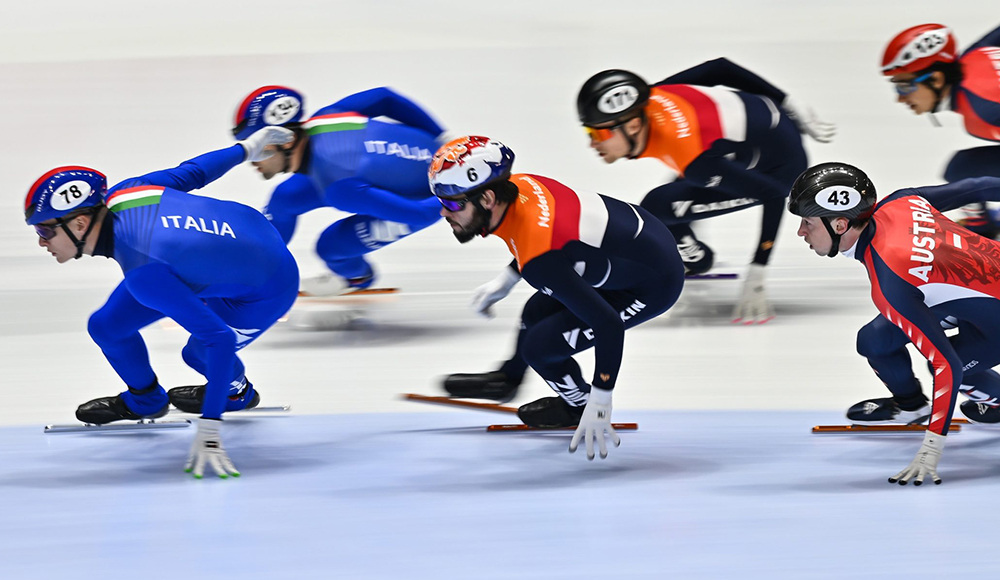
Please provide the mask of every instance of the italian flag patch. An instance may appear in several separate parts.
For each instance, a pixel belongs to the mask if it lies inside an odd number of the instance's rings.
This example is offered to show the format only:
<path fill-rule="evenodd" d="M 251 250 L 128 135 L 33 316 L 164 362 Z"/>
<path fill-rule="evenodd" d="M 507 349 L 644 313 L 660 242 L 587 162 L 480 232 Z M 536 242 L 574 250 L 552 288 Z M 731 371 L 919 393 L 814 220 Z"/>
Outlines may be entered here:
<path fill-rule="evenodd" d="M 315 135 L 329 132 L 359 130 L 365 128 L 369 118 L 354 112 L 345 112 L 315 116 L 303 124 L 309 135 Z"/>
<path fill-rule="evenodd" d="M 111 195 L 106 201 L 106 205 L 109 210 L 116 213 L 128 209 L 149 205 L 158 204 L 165 188 L 161 186 L 139 186 L 120 190 Z"/>

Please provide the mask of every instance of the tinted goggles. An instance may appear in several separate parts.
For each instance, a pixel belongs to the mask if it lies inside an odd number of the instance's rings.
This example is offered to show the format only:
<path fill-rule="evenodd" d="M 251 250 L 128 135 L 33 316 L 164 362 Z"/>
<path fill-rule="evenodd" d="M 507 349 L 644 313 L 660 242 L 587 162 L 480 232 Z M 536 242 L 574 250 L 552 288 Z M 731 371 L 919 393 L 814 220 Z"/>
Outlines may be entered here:
<path fill-rule="evenodd" d="M 907 81 L 899 81 L 893 82 L 896 91 L 899 96 L 906 96 L 916 91 L 918 84 L 927 80 L 931 77 L 932 73 L 928 73 Z"/>
<path fill-rule="evenodd" d="M 464 209 L 465 205 L 470 201 L 485 193 L 485 189 L 481 191 L 476 192 L 461 199 L 455 200 L 438 197 L 438 200 L 445 209 L 450 212 L 458 212 Z"/>
<path fill-rule="evenodd" d="M 57 228 L 61 224 L 57 223 L 58 224 L 48 225 L 36 224 L 33 226 L 35 231 L 39 238 L 46 241 L 50 240 L 56 236 L 58 232 Z"/>
<path fill-rule="evenodd" d="M 625 124 L 629 120 L 623 120 L 611 126 L 598 128 L 588 126 L 584 126 L 584 130 L 593 142 L 602 142 L 611 138 L 614 134 L 614 130 Z"/>

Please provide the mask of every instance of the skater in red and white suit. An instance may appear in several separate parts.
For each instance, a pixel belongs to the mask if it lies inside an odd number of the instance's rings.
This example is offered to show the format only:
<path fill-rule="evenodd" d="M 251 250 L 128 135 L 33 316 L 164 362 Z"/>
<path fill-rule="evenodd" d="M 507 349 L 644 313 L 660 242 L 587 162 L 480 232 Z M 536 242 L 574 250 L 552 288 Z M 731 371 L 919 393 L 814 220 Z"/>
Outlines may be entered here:
<path fill-rule="evenodd" d="M 817 254 L 834 257 L 838 252 L 858 260 L 866 267 L 872 286 L 871 296 L 881 315 L 859 332 L 859 349 L 895 397 L 858 403 L 852 413 L 864 405 L 890 419 L 904 411 L 931 419 L 923 444 L 912 464 L 888 480 L 905 484 L 913 477 L 917 486 L 929 475 L 936 484 L 942 482 L 936 471 L 959 391 L 973 392 L 995 406 L 987 413 L 970 415 L 965 405 L 978 406 L 974 400 L 963 404 L 963 412 L 985 422 L 1000 421 L 1000 411 L 995 408 L 1000 389 L 1000 375 L 990 369 L 1000 363 L 1000 244 L 959 226 L 940 213 L 973 202 L 1000 201 L 1000 178 L 976 178 L 941 186 L 902 189 L 875 203 L 875 189 L 863 171 L 847 164 L 827 163 L 807 169 L 794 184 L 789 199 L 789 210 L 802 218 L 798 232 Z M 927 360 L 935 378 L 930 405 L 923 399 L 905 346 L 911 342 Z M 944 328 L 957 328 L 958 334 L 948 337 Z"/>

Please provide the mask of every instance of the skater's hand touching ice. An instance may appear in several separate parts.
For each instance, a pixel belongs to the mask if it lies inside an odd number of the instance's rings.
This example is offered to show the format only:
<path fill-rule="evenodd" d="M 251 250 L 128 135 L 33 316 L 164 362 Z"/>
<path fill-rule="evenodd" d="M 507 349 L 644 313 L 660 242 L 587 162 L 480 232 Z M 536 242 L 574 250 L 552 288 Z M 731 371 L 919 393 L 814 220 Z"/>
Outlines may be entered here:
<path fill-rule="evenodd" d="M 755 323 L 762 324 L 774 319 L 774 314 L 767 298 L 765 283 L 765 266 L 751 262 L 748 268 L 739 300 L 733 311 L 733 323 L 751 324 Z"/>
<path fill-rule="evenodd" d="M 926 476 L 930 476 L 935 484 L 940 484 L 942 480 L 937 473 L 937 465 L 941 456 L 946 437 L 928 430 L 925 434 L 923 443 L 915 458 L 905 469 L 887 480 L 891 483 L 899 483 L 899 485 L 906 485 L 910 479 L 915 477 L 914 485 L 918 486 L 922 484 Z"/>
<path fill-rule="evenodd" d="M 197 421 L 198 429 L 185 466 L 185 472 L 193 473 L 194 477 L 199 479 L 203 477 L 206 462 L 218 476 L 224 479 L 231 475 L 238 478 L 240 475 L 226 453 L 220 435 L 221 420 L 215 419 L 199 418 Z"/>
<path fill-rule="evenodd" d="M 612 391 L 595 387 L 591 389 L 588 402 L 569 446 L 569 451 L 572 453 L 576 451 L 581 438 L 584 439 L 588 459 L 593 460 L 595 456 L 594 447 L 595 440 L 598 444 L 601 458 L 606 458 L 608 454 L 605 438 L 605 431 L 617 447 L 620 445 L 620 439 L 611 423 L 612 401 Z"/>

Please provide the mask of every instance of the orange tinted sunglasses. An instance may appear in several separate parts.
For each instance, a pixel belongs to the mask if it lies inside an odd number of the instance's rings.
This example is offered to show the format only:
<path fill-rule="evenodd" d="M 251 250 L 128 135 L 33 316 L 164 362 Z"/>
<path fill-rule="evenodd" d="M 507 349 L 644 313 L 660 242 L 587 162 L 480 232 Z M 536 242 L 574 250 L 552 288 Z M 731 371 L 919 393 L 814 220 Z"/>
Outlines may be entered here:
<path fill-rule="evenodd" d="M 609 127 L 597 128 L 588 126 L 584 126 L 584 130 L 591 139 L 595 142 L 602 142 L 611 138 L 614 134 L 614 130 L 623 125 L 628 121 L 624 120 Z"/>

